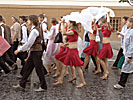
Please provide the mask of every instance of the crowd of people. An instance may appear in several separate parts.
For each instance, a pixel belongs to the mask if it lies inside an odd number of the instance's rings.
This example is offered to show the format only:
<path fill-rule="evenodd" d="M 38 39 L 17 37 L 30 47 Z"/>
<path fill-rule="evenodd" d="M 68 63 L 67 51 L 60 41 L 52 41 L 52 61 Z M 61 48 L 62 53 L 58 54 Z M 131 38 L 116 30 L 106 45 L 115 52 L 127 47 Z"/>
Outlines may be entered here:
<path fill-rule="evenodd" d="M 5 22 L 3 16 L 0 16 L 0 36 L 3 40 L 0 44 L 0 49 L 6 49 L 7 47 L 1 45 L 5 43 L 10 45 L 9 49 L 4 52 L 0 57 L 0 71 L 4 73 L 3 76 L 8 76 L 13 70 L 18 70 L 17 59 L 18 57 L 21 61 L 22 69 L 21 68 L 20 75 L 16 77 L 21 79 L 18 85 L 13 86 L 14 89 L 20 90 L 24 91 L 26 87 L 26 83 L 29 79 L 31 75 L 34 68 L 36 72 L 40 82 L 39 81 L 40 87 L 34 91 L 38 92 L 47 91 L 47 81 L 45 80 L 45 76 L 55 70 L 55 74 L 51 77 L 58 79 L 53 84 L 53 86 L 63 85 L 63 80 L 65 76 L 70 75 L 68 69 L 71 68 L 72 78 L 67 81 L 71 83 L 77 79 L 76 70 L 81 81 L 81 83 L 75 87 L 79 88 L 83 87 L 87 85 L 83 74 L 89 66 L 90 59 L 91 57 L 96 67 L 94 71 L 93 70 L 94 75 L 102 73 L 104 74 L 100 79 L 104 80 L 108 79 L 110 74 L 108 69 L 109 65 L 108 63 L 108 59 L 112 58 L 113 54 L 112 48 L 110 42 L 110 37 L 113 30 L 112 26 L 110 24 L 110 12 L 108 12 L 105 17 L 103 17 L 98 21 L 94 18 L 92 22 L 92 28 L 93 32 L 88 32 L 90 31 L 85 32 L 83 40 L 84 42 L 81 56 L 79 53 L 78 46 L 79 35 L 81 32 L 80 25 L 74 21 L 70 19 L 67 23 L 62 16 L 58 21 L 55 17 L 50 20 L 52 25 L 49 31 L 48 29 L 48 23 L 45 14 L 35 15 L 29 15 L 28 17 L 24 16 L 19 16 L 19 20 L 16 16 L 12 16 L 12 25 L 10 28 Z M 133 73 L 133 45 L 132 47 L 133 41 L 133 19 L 125 16 L 123 19 L 123 23 L 124 25 L 121 32 L 117 31 L 117 33 L 121 39 L 121 46 L 116 60 L 112 67 L 114 69 L 118 69 L 118 64 L 122 56 L 125 60 L 122 64 L 120 81 L 113 87 L 119 89 L 124 88 L 128 78 L 129 74 Z M 101 36 L 100 37 L 100 41 L 97 41 L 97 35 Z M 59 42 L 55 41 L 55 39 L 62 40 Z"/>

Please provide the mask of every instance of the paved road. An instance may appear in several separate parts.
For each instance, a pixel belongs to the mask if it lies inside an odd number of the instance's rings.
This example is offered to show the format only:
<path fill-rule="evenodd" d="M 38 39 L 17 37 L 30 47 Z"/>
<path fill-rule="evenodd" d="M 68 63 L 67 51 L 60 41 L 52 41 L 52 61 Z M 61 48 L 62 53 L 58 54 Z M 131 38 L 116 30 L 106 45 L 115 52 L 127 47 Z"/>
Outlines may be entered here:
<path fill-rule="evenodd" d="M 34 76 L 35 76 L 33 73 L 32 78 L 32 84 L 27 83 L 26 92 L 22 92 L 20 91 L 18 92 L 12 89 L 12 86 L 17 84 L 19 80 L 15 76 L 19 74 L 19 70 L 16 72 L 12 73 L 7 77 L 2 77 L 4 76 L 0 75 L 0 100 L 133 100 L 133 75 L 130 76 L 128 82 L 127 81 L 127 86 L 125 89 L 121 90 L 115 90 L 113 87 L 113 85 L 117 83 L 119 79 L 120 75 L 120 72 L 117 70 L 113 70 L 110 68 L 109 68 L 110 74 L 110 76 L 108 80 L 102 80 L 98 77 L 102 75 L 94 75 L 92 74 L 92 70 L 94 70 L 94 66 L 91 62 L 89 70 L 86 71 L 84 75 L 85 75 L 85 79 L 87 83 L 87 86 L 80 89 L 75 88 L 76 85 L 74 84 L 68 83 L 67 81 L 70 77 L 71 75 L 65 78 L 63 86 L 55 87 L 52 86 L 52 83 L 56 80 L 52 78 L 51 75 L 46 77 L 47 82 L 48 86 L 48 92 L 38 93 L 37 93 L 32 90 L 38 87 L 37 85 L 33 85 L 33 80 L 36 80 Z M 76 83 L 79 83 L 79 77 Z M 111 68 L 112 62 L 110 62 L 110 66 Z M 51 73 L 54 74 L 54 73 L 55 72 Z"/>

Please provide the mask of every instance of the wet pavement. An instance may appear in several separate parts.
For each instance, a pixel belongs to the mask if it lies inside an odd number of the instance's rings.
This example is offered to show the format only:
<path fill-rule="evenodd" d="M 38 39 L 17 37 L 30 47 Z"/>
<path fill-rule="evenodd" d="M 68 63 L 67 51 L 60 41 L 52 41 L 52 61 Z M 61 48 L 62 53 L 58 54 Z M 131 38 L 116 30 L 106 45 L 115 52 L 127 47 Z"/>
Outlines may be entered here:
<path fill-rule="evenodd" d="M 52 84 L 55 80 L 56 79 L 52 78 L 52 74 L 54 74 L 54 72 L 51 73 L 51 75 L 47 76 L 46 77 L 48 88 L 47 92 L 37 93 L 33 91 L 36 88 L 38 88 L 38 85 L 34 85 L 33 83 L 37 81 L 35 74 L 34 74 L 35 72 L 34 71 L 31 80 L 31 84 L 29 83 L 27 83 L 26 90 L 25 92 L 17 91 L 13 90 L 12 86 L 17 84 L 19 81 L 16 77 L 16 75 L 19 75 L 20 68 L 17 72 L 13 72 L 11 73 L 6 77 L 5 77 L 2 75 L 0 75 L 0 100 L 133 100 L 133 75 L 130 75 L 127 83 L 125 88 L 121 90 L 117 90 L 113 88 L 113 85 L 117 83 L 119 80 L 120 75 L 120 71 L 111 69 L 111 66 L 113 62 L 109 62 L 109 66 L 110 76 L 108 80 L 102 80 L 98 77 L 102 76 L 102 74 L 98 75 L 94 75 L 92 74 L 92 70 L 94 70 L 94 66 L 93 63 L 91 63 L 89 69 L 84 73 L 85 79 L 87 83 L 87 86 L 80 89 L 78 89 L 74 86 L 80 82 L 79 77 L 77 80 L 75 85 L 74 83 L 72 84 L 67 82 L 67 81 L 71 76 L 72 75 L 67 76 L 64 80 L 64 82 L 63 86 L 54 87 Z"/>

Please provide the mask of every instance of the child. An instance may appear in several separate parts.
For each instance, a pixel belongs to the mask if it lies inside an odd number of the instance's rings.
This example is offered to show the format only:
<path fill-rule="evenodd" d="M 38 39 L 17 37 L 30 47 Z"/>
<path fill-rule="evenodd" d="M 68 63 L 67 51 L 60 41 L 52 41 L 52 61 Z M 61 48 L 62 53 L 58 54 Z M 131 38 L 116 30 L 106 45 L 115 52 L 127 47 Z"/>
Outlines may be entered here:
<path fill-rule="evenodd" d="M 105 18 L 101 19 L 102 24 L 102 28 L 98 30 L 101 30 L 102 32 L 103 37 L 103 41 L 101 42 L 103 42 L 103 46 L 98 56 L 99 58 L 100 63 L 102 66 L 104 70 L 104 75 L 101 77 L 99 78 L 103 79 L 103 80 L 108 78 L 109 77 L 108 64 L 108 60 L 106 59 L 111 58 L 112 58 L 113 54 L 112 48 L 110 42 L 109 43 L 110 39 L 109 41 L 112 32 L 113 30 L 110 24 L 110 17 L 109 16 L 110 12 L 108 12 L 107 15 L 107 21 Z"/>
<path fill-rule="evenodd" d="M 124 16 L 122 21 L 124 25 L 120 33 L 118 30 L 117 33 L 121 38 L 121 47 L 118 54 L 116 59 L 112 67 L 112 69 L 118 69 L 117 65 L 120 59 L 123 55 L 123 47 L 124 35 L 127 29 L 127 25 L 126 24 L 129 17 L 125 16 Z"/>
<path fill-rule="evenodd" d="M 114 88 L 119 89 L 120 89 L 124 88 L 128 78 L 129 74 L 133 73 L 133 45 L 132 47 L 133 41 L 133 18 L 130 18 L 127 22 L 127 26 L 128 28 L 125 34 L 124 39 L 124 51 L 123 52 L 125 56 L 125 61 L 122 67 L 122 71 L 120 79 L 121 80 L 117 83 L 119 84 L 114 85 Z"/>
<path fill-rule="evenodd" d="M 67 53 L 63 62 L 65 66 L 64 66 L 62 70 L 60 80 L 59 78 L 57 82 L 53 84 L 54 86 L 61 85 L 63 84 L 63 80 L 65 72 L 66 72 L 67 66 L 71 66 L 72 69 L 73 67 L 74 66 L 78 73 L 81 80 L 81 84 L 80 84 L 75 87 L 80 88 L 87 85 L 86 84 L 83 74 L 83 73 L 81 69 L 81 67 L 83 64 L 83 63 L 80 58 L 78 52 L 77 47 L 78 33 L 75 29 L 76 25 L 77 27 L 76 22 L 73 21 L 69 21 L 68 24 L 69 30 L 66 31 L 66 30 L 64 26 L 64 21 L 63 24 L 63 29 L 62 31 L 63 35 L 67 36 L 68 37 L 69 49 L 67 52 Z M 71 82 L 77 79 L 73 76 L 71 80 L 68 81 Z M 74 71 L 75 70 L 72 70 L 72 74 Z"/>

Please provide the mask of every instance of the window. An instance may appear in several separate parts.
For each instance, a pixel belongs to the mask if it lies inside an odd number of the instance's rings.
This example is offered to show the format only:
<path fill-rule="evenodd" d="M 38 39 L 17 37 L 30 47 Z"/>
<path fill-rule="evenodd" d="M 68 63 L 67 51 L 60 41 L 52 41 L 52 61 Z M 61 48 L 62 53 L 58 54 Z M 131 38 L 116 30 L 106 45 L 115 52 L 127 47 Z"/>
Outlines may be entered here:
<path fill-rule="evenodd" d="M 115 17 L 110 19 L 110 23 L 113 28 L 113 31 L 120 31 L 121 29 L 121 17 Z"/>

